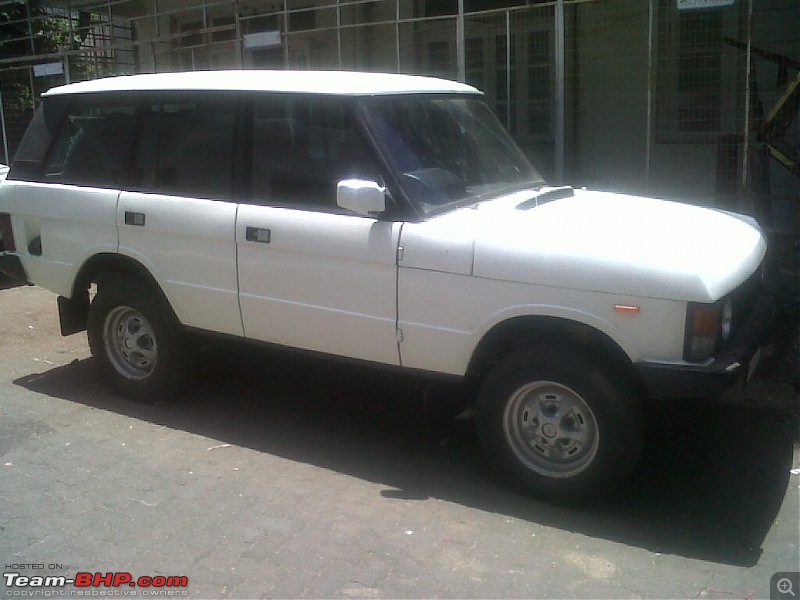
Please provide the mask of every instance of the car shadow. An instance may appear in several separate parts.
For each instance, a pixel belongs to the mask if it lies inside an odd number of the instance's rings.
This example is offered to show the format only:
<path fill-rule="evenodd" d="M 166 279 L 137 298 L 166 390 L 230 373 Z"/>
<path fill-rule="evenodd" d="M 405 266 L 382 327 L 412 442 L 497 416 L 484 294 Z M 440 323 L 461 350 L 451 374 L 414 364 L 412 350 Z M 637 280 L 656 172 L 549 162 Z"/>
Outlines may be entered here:
<path fill-rule="evenodd" d="M 382 485 L 381 497 L 411 501 L 436 498 L 523 520 L 664 553 L 745 567 L 758 563 L 763 542 L 778 513 L 789 484 L 793 444 L 797 442 L 797 415 L 791 411 L 716 400 L 668 403 L 655 410 L 641 466 L 623 491 L 599 505 L 578 508 L 549 505 L 521 495 L 497 481 L 483 458 L 470 420 L 452 419 L 461 389 L 442 383 L 430 385 L 404 375 L 248 347 L 212 349 L 204 354 L 189 386 L 174 402 L 146 406 L 121 399 L 100 381 L 91 359 L 18 379 L 15 383 L 32 391 L 220 440 L 224 442 L 328 469 Z"/>

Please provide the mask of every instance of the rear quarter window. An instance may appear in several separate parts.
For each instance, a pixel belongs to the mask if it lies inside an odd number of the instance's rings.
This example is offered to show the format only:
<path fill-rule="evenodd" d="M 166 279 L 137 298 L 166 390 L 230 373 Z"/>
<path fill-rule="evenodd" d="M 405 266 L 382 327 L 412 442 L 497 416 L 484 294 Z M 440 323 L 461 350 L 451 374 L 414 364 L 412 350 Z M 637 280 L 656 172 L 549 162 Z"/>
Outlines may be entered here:
<path fill-rule="evenodd" d="M 107 188 L 116 188 L 122 185 L 129 165 L 135 129 L 136 110 L 134 102 L 98 101 L 88 98 L 79 98 L 72 103 L 61 123 L 59 129 L 39 171 L 38 179 L 43 182 Z"/>
<path fill-rule="evenodd" d="M 50 100 L 40 105 L 27 129 L 22 141 L 15 154 L 8 177 L 9 179 L 24 180 L 36 180 L 43 160 L 64 115 L 64 103 Z"/>

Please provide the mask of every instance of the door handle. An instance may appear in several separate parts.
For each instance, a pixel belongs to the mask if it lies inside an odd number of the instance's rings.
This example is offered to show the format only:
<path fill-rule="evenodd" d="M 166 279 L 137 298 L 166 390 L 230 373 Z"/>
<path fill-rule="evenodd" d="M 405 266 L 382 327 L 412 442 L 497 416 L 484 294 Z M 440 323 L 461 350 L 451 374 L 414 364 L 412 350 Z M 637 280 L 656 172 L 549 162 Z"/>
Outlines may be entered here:
<path fill-rule="evenodd" d="M 133 212 L 129 211 L 125 211 L 124 217 L 124 221 L 126 225 L 139 226 L 144 227 L 146 219 L 144 213 Z"/>
<path fill-rule="evenodd" d="M 271 239 L 271 230 L 266 228 L 246 227 L 246 240 L 251 242 L 264 243 L 270 243 Z"/>

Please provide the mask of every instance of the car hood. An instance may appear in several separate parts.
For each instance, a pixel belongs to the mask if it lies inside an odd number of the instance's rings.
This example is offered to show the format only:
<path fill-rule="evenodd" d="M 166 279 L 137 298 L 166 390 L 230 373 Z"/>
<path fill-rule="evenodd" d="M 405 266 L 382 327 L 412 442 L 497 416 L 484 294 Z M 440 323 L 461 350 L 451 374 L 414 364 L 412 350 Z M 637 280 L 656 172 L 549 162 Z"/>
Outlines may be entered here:
<path fill-rule="evenodd" d="M 458 222 L 471 221 L 475 241 L 472 273 L 479 277 L 625 295 L 702 302 L 714 302 L 743 282 L 759 266 L 766 252 L 765 238 L 753 220 L 740 215 L 673 202 L 610 193 L 576 190 L 574 197 L 562 198 L 529 208 L 530 192 L 489 201 L 467 210 L 472 214 L 451 215 Z"/>

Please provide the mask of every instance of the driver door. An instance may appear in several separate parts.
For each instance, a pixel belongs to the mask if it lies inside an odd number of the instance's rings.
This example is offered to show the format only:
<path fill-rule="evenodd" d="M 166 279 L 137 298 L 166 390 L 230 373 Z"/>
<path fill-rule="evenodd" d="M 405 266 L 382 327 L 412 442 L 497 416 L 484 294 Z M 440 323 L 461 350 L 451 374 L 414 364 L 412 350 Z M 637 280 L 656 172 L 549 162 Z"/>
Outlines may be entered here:
<path fill-rule="evenodd" d="M 350 123 L 341 99 L 282 96 L 253 101 L 250 152 L 252 157 L 250 201 L 238 207 L 236 230 L 240 304 L 245 335 L 250 339 L 399 366 L 396 321 L 397 249 L 401 224 L 347 212 L 336 205 L 336 183 L 351 176 L 376 177 L 365 157 L 366 151 Z"/>

